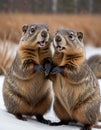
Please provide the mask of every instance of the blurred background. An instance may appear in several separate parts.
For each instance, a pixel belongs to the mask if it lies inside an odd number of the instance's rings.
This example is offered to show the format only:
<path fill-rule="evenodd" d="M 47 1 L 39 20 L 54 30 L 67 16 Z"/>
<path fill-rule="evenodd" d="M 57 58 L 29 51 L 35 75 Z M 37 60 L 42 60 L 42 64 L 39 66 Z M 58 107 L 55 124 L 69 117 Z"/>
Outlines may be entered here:
<path fill-rule="evenodd" d="M 101 0 L 0 0 L 0 11 L 7 12 L 7 13 L 10 12 L 22 12 L 26 13 L 24 12 L 35 13 L 58 13 L 56 14 L 63 13 L 99 13 L 100 15 L 101 11 Z"/>
<path fill-rule="evenodd" d="M 52 35 L 54 35 L 56 30 L 60 28 L 70 28 L 78 31 L 82 31 L 84 34 L 84 43 L 93 45 L 97 47 L 101 47 L 101 0 L 0 0 L 0 50 L 0 58 L 1 56 L 0 65 L 0 69 L 1 67 L 0 74 L 1 74 L 9 67 L 12 61 L 13 57 L 12 52 L 13 54 L 15 50 L 14 47 L 18 45 L 19 40 L 21 36 L 21 29 L 24 24 L 35 23 L 45 23 L 49 25 L 50 31 Z"/>

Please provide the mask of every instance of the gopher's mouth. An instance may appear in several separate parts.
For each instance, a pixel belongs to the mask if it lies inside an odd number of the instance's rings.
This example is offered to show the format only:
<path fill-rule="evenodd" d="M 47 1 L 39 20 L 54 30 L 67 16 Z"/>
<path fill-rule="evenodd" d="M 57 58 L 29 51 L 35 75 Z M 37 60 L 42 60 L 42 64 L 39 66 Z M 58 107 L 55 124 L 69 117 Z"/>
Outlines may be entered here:
<path fill-rule="evenodd" d="M 42 47 L 46 46 L 45 45 L 45 40 L 41 41 L 39 41 L 38 44 Z"/>
<path fill-rule="evenodd" d="M 61 46 L 57 46 L 59 52 L 60 52 L 65 49 L 65 48 Z"/>

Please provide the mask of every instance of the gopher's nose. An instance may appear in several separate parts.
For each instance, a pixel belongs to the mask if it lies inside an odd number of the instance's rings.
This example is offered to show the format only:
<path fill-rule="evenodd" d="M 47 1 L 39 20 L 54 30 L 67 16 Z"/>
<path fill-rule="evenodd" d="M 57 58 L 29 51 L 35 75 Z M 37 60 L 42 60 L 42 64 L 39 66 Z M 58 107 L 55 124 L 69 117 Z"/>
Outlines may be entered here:
<path fill-rule="evenodd" d="M 62 40 L 60 36 L 56 36 L 55 41 L 57 42 L 61 42 Z"/>
<path fill-rule="evenodd" d="M 42 37 L 45 38 L 47 37 L 47 32 L 46 31 L 42 31 L 41 34 Z"/>

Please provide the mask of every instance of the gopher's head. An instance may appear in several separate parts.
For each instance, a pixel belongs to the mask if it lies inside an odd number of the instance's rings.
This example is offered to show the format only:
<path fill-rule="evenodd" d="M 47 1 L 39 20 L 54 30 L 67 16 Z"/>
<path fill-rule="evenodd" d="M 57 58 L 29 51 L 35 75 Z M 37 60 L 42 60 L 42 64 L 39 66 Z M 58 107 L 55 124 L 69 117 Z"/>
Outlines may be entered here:
<path fill-rule="evenodd" d="M 66 29 L 68 30 L 64 29 L 59 30 L 57 31 L 55 36 L 53 40 L 53 42 L 55 49 L 55 57 L 54 55 L 55 63 L 56 61 L 58 65 L 73 64 L 77 65 L 82 62 L 83 62 L 85 58 L 85 54 L 83 40 L 83 33 L 81 32 L 77 32 L 72 30 Z M 61 59 L 61 63 L 60 60 L 58 64 L 58 60 L 60 59 Z M 60 54 L 61 58 L 59 58 L 58 54 L 59 56 Z"/>
<path fill-rule="evenodd" d="M 83 33 L 81 32 L 76 32 L 72 30 L 68 30 L 62 29 L 60 30 L 58 30 L 54 38 L 54 45 L 58 52 L 62 52 L 67 53 L 71 51 L 80 50 L 78 51 L 82 50 L 80 51 L 84 50 L 83 37 Z"/>
<path fill-rule="evenodd" d="M 20 44 L 29 45 L 27 46 L 31 46 L 34 47 L 32 46 L 36 47 L 34 48 L 43 47 L 48 43 L 49 39 L 49 30 L 47 25 L 43 24 L 32 24 L 30 25 L 24 25 L 22 28 L 23 34 L 20 41 Z"/>

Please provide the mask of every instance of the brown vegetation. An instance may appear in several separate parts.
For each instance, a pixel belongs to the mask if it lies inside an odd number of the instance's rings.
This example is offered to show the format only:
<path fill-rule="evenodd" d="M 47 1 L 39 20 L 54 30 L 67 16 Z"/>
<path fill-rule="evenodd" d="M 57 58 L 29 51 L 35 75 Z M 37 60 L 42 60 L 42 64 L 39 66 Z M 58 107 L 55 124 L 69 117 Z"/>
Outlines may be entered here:
<path fill-rule="evenodd" d="M 62 15 L 57 15 L 43 14 L 39 15 L 33 14 L 21 14 L 17 13 L 15 14 L 9 13 L 11 14 L 0 13 L 0 38 L 3 39 L 5 38 L 10 40 L 14 42 L 18 42 L 20 37 L 21 37 L 21 26 L 22 28 L 23 24 L 32 23 L 45 23 L 49 25 L 50 27 L 51 32 L 54 34 L 57 29 L 62 28 L 69 28 L 76 29 L 76 30 L 84 32 L 85 39 L 85 43 L 89 43 L 93 44 L 97 46 L 101 46 L 101 37 L 100 39 L 101 33 L 101 15 Z"/>
<path fill-rule="evenodd" d="M 6 74 L 7 69 L 9 68 L 12 63 L 13 59 L 14 59 L 15 53 L 13 53 L 17 50 L 16 49 L 15 45 L 10 42 L 9 44 L 9 42 L 4 40 L 5 41 L 0 41 L 0 75 Z"/>

